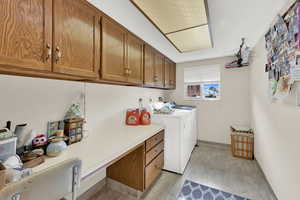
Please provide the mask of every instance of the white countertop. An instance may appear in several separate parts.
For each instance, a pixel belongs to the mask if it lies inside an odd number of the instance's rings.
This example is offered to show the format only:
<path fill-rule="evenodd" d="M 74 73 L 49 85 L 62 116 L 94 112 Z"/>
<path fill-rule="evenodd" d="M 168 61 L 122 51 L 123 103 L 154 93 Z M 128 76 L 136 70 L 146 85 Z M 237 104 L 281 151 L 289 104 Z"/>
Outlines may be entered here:
<path fill-rule="evenodd" d="M 32 169 L 34 173 L 39 171 L 44 170 L 61 162 L 73 158 L 79 158 L 82 162 L 82 170 L 81 177 L 83 178 L 94 172 L 99 169 L 105 167 L 109 163 L 120 156 L 136 146 L 154 135 L 163 129 L 162 126 L 153 124 L 148 126 L 127 126 L 124 124 L 115 125 L 117 124 L 113 124 L 108 127 L 104 128 L 97 133 L 94 133 L 87 138 L 80 142 L 69 146 L 60 156 L 52 158 L 47 157 L 45 163 L 44 163 Z"/>

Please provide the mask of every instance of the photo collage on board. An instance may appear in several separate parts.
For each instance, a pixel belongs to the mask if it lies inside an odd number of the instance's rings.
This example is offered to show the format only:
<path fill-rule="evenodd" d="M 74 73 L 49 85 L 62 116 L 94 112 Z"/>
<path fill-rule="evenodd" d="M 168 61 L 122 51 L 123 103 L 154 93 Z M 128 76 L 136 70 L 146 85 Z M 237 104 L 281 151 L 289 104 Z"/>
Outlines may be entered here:
<path fill-rule="evenodd" d="M 267 55 L 268 63 L 266 66 L 266 70 L 269 74 L 270 93 L 271 99 L 281 99 L 285 97 L 289 94 L 291 87 L 294 81 L 298 79 L 298 73 L 300 79 L 300 65 L 296 65 L 298 64 L 297 60 L 300 61 L 300 56 L 297 55 L 298 51 L 299 43 L 299 26 L 298 21 L 299 17 L 299 9 L 300 3 L 296 2 L 283 16 L 278 16 L 275 25 L 271 27 L 265 36 Z"/>

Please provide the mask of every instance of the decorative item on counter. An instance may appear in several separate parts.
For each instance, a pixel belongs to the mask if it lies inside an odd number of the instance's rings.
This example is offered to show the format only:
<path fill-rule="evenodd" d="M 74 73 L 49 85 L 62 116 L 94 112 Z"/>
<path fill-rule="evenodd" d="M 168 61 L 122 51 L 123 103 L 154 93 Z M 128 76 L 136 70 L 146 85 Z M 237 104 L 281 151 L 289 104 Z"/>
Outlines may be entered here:
<path fill-rule="evenodd" d="M 23 156 L 23 154 L 27 152 L 32 150 L 32 143 L 33 139 L 39 134 L 34 130 L 32 130 L 32 131 L 26 134 L 24 134 L 22 145 L 23 146 L 18 147 L 17 150 L 17 154 L 21 156 L 22 158 Z"/>
<path fill-rule="evenodd" d="M 70 145 L 74 143 L 80 142 L 83 138 L 83 129 L 84 119 L 80 118 L 78 119 L 69 119 L 64 121 L 65 125 L 64 130 L 65 134 L 68 138 L 67 144 Z"/>
<path fill-rule="evenodd" d="M 67 147 L 67 146 L 64 140 L 67 138 L 64 135 L 64 131 L 62 130 L 60 130 L 56 132 L 56 136 L 54 136 L 50 138 L 49 139 L 50 144 L 48 145 L 47 150 L 47 155 L 51 157 L 55 157 L 60 155 Z"/>
<path fill-rule="evenodd" d="M 54 135 L 55 135 L 55 133 L 59 130 L 64 130 L 64 121 L 62 120 L 60 121 L 54 121 L 48 122 L 47 129 L 47 134 L 48 138 Z"/>
<path fill-rule="evenodd" d="M 43 156 L 45 151 L 42 149 L 36 149 L 34 150 L 25 152 L 21 158 L 24 163 L 28 162 L 29 161 L 33 160 L 39 157 Z"/>
<path fill-rule="evenodd" d="M 45 146 L 46 144 L 47 146 L 48 140 L 46 136 L 41 134 L 41 135 L 36 136 L 32 141 L 32 144 L 33 148 L 40 148 Z"/>
<path fill-rule="evenodd" d="M 25 162 L 23 165 L 23 167 L 24 169 L 33 168 L 45 162 L 45 160 L 44 156 L 39 156 L 41 157 L 38 157 L 29 161 Z"/>
<path fill-rule="evenodd" d="M 140 124 L 140 110 L 138 109 L 128 109 L 126 113 L 126 125 L 132 126 L 136 126 Z"/>
<path fill-rule="evenodd" d="M 51 157 L 56 157 L 60 155 L 67 147 L 66 143 L 63 140 L 58 142 L 56 141 L 57 142 L 52 142 L 48 145 L 47 150 L 47 155 Z"/>
<path fill-rule="evenodd" d="M 5 160 L 11 156 L 15 155 L 16 153 L 17 138 L 15 137 L 13 137 L 8 139 L 2 140 L 0 140 L 0 160 L 4 161 Z"/>
<path fill-rule="evenodd" d="M 2 164 L 6 167 L 4 168 L 11 169 L 22 168 L 23 164 L 19 156 L 17 155 L 12 155 L 2 162 Z"/>
<path fill-rule="evenodd" d="M 27 130 L 26 128 L 27 124 L 25 123 L 23 124 L 16 125 L 14 133 L 18 139 L 17 144 L 17 148 L 25 146 L 25 139 Z"/>
<path fill-rule="evenodd" d="M 74 105 L 73 103 L 67 112 L 64 118 L 65 120 L 72 119 L 82 118 L 82 114 L 80 108 L 80 104 L 78 103 L 74 103 Z"/>
<path fill-rule="evenodd" d="M 140 124 L 143 125 L 150 125 L 151 123 L 151 116 L 150 112 L 146 111 L 148 110 L 144 108 L 141 110 L 140 120 Z"/>
<path fill-rule="evenodd" d="M 7 121 L 6 123 L 6 127 L 4 128 L 8 128 L 6 129 L 11 130 L 11 121 Z"/>
<path fill-rule="evenodd" d="M 1 130 L 0 128 L 0 140 L 3 140 L 8 139 L 14 136 L 14 135 L 10 130 L 6 128 L 2 128 Z"/>

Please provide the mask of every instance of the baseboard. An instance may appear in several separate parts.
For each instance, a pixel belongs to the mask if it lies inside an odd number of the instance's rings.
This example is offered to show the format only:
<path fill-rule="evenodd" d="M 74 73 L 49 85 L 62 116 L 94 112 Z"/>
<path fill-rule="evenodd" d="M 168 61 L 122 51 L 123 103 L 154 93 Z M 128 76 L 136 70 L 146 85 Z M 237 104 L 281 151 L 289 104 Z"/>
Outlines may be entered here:
<path fill-rule="evenodd" d="M 214 145 L 222 147 L 230 148 L 232 146 L 229 144 L 215 142 L 209 141 L 199 140 L 198 139 L 197 144 L 199 147 L 201 143 L 203 144 L 207 144 Z"/>
<path fill-rule="evenodd" d="M 278 199 L 273 189 L 266 176 L 262 168 L 257 159 L 255 159 L 256 162 L 259 169 L 263 175 L 267 183 L 270 190 L 276 199 L 277 200 L 278 200 Z"/>

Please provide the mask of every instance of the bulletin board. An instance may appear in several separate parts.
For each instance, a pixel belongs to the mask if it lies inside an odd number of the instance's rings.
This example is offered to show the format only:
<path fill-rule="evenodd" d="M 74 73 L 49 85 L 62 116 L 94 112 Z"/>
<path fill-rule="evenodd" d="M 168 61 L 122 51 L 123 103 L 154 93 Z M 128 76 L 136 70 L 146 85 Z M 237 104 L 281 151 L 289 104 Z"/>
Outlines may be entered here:
<path fill-rule="evenodd" d="M 268 64 L 266 66 L 266 71 L 269 75 L 269 92 L 270 98 L 275 100 L 280 99 L 287 97 L 290 93 L 291 87 L 295 81 L 300 81 L 300 42 L 299 38 L 300 16 L 300 4 L 298 1 L 290 7 L 287 12 L 283 15 L 278 16 L 275 23 L 268 31 L 265 36 L 267 55 Z"/>

